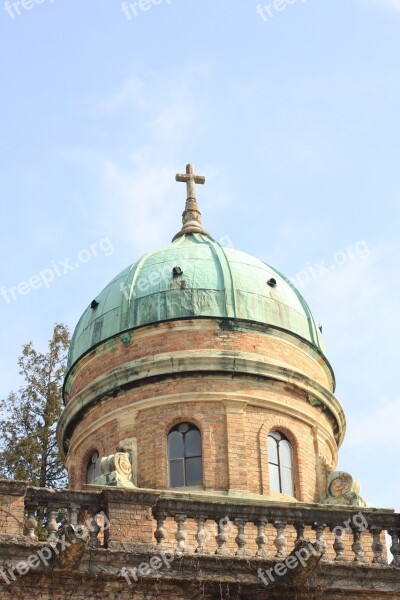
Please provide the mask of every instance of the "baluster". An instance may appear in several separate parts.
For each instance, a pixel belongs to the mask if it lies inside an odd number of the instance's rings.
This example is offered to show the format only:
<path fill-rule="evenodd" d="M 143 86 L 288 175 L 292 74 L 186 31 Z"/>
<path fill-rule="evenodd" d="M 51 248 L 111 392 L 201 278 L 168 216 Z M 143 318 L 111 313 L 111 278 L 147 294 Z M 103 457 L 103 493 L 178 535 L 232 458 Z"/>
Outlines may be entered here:
<path fill-rule="evenodd" d="M 101 529 L 98 523 L 97 516 L 98 513 L 96 508 L 90 506 L 89 511 L 90 520 L 89 518 L 89 540 L 88 545 L 92 548 L 98 548 L 100 545 L 98 538 L 98 535 Z"/>
<path fill-rule="evenodd" d="M 160 551 L 164 550 L 166 547 L 164 543 L 166 536 L 166 532 L 164 528 L 164 523 L 167 516 L 167 512 L 156 512 L 155 516 L 157 523 L 157 528 L 154 534 L 155 539 L 156 537 L 157 543 L 156 548 Z"/>
<path fill-rule="evenodd" d="M 36 535 L 36 531 L 38 526 L 38 522 L 36 518 L 37 505 L 33 503 L 31 504 L 27 504 L 27 517 L 24 524 L 27 531 L 27 536 L 33 541 L 38 541 L 38 536 Z"/>
<path fill-rule="evenodd" d="M 197 515 L 197 529 L 196 538 L 198 545 L 195 550 L 195 553 L 204 555 L 210 553 L 205 546 L 205 542 L 207 538 L 207 535 L 205 529 L 205 523 L 208 517 L 204 515 Z"/>
<path fill-rule="evenodd" d="M 285 558 L 286 554 L 287 541 L 284 535 L 285 527 L 286 529 L 287 522 L 283 521 L 277 520 L 273 523 L 277 531 L 277 535 L 274 541 L 274 544 L 277 550 L 275 557 L 278 558 Z"/>
<path fill-rule="evenodd" d="M 400 530 L 398 529 L 390 529 L 389 533 L 392 539 L 392 542 L 390 550 L 393 556 L 393 560 L 390 565 L 398 567 L 400 566 L 400 546 L 399 542 Z"/>
<path fill-rule="evenodd" d="M 236 545 L 237 543 L 238 548 L 236 552 L 236 556 L 241 557 L 250 557 L 250 554 L 246 550 L 245 545 L 246 547 L 247 541 L 244 533 L 244 529 L 246 521 L 242 518 L 236 518 L 235 521 L 238 531 L 238 533 L 235 539 Z"/>
<path fill-rule="evenodd" d="M 72 502 L 69 508 L 69 516 L 68 521 L 70 525 L 74 527 L 78 525 L 78 517 L 80 506 Z"/>
<path fill-rule="evenodd" d="M 227 537 L 225 532 L 224 525 L 225 518 L 217 518 L 216 520 L 218 531 L 217 535 L 215 537 L 217 544 L 217 548 L 214 554 L 221 555 L 229 555 L 228 550 L 224 547 L 227 541 Z"/>
<path fill-rule="evenodd" d="M 295 522 L 295 527 L 297 534 L 296 541 L 295 539 L 295 544 L 299 543 L 303 541 L 304 541 L 305 524 L 302 522 L 297 522 L 296 524 Z"/>
<path fill-rule="evenodd" d="M 268 552 L 266 551 L 267 539 L 265 532 L 266 525 L 268 520 L 264 518 L 260 518 L 256 523 L 257 529 L 257 534 L 256 541 L 258 548 L 257 553 L 256 551 L 256 556 L 260 558 L 267 559 L 268 557 Z"/>
<path fill-rule="evenodd" d="M 334 536 L 334 541 L 333 548 L 336 555 L 334 560 L 338 562 L 345 562 L 346 560 L 344 553 L 345 545 L 343 540 L 344 528 L 340 526 L 331 527 L 331 531 Z"/>
<path fill-rule="evenodd" d="M 381 542 L 381 538 L 382 528 L 377 526 L 370 526 L 370 530 L 373 536 L 372 550 L 374 557 L 372 562 L 376 564 L 387 564 L 387 562 L 382 556 L 384 548 L 383 544 Z"/>
<path fill-rule="evenodd" d="M 326 524 L 322 523 L 315 523 L 314 522 L 313 529 L 316 533 L 316 542 L 318 549 L 318 551 L 324 555 L 327 545 L 324 538 L 324 531 L 326 527 Z M 323 555 L 322 560 L 326 560 L 324 556 Z"/>
<path fill-rule="evenodd" d="M 352 550 L 355 556 L 354 561 L 360 563 L 360 562 L 364 562 L 363 555 L 363 545 L 361 541 L 361 532 L 359 531 L 353 531 L 353 535 L 354 541 L 352 545 Z"/>
<path fill-rule="evenodd" d="M 184 530 L 184 525 L 186 518 L 185 514 L 180 513 L 175 515 L 175 520 L 178 526 L 176 535 L 175 536 L 177 542 L 177 546 L 175 550 L 175 554 L 182 555 L 188 552 L 186 544 L 186 534 Z"/>
<path fill-rule="evenodd" d="M 57 513 L 58 511 L 54 505 L 48 505 L 47 510 L 47 522 L 46 526 L 47 534 L 47 539 L 50 543 L 57 540 L 58 525 L 56 519 Z"/>

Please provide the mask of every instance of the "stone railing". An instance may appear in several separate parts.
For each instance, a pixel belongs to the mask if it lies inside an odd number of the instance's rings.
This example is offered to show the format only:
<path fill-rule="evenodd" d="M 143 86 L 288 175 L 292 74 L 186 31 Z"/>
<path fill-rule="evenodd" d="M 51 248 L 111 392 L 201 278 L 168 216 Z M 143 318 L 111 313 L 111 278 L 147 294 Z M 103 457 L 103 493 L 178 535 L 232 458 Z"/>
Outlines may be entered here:
<path fill-rule="evenodd" d="M 283 560 L 299 543 L 310 540 L 323 554 L 323 561 L 388 564 L 386 538 L 386 532 L 391 538 L 390 551 L 393 557 L 390 561 L 392 566 L 400 567 L 400 515 L 390 511 L 344 507 L 326 508 L 315 505 L 304 506 L 300 505 L 252 504 L 232 502 L 183 501 L 175 498 L 160 498 L 152 511 L 157 524 L 155 535 L 158 550 L 171 549 L 171 536 L 175 537 L 172 546 L 175 553 L 183 555 L 189 553 L 264 559 Z M 171 525 L 175 521 L 174 532 Z"/>
<path fill-rule="evenodd" d="M 0 538 L 21 537 L 32 542 L 56 542 L 60 533 L 60 527 L 86 525 L 88 532 L 87 544 L 92 548 L 102 547 L 117 550 L 157 552 L 167 550 L 179 556 L 191 555 L 198 556 L 202 555 L 260 560 L 282 561 L 301 543 L 312 543 L 322 554 L 322 561 L 335 563 L 372 564 L 384 567 L 400 567 L 400 515 L 389 510 L 343 507 L 324 507 L 320 505 L 282 504 L 254 499 L 233 499 L 229 497 L 148 490 L 123 490 L 116 488 L 88 488 L 81 492 L 33 488 L 22 482 L 0 482 Z"/>
<path fill-rule="evenodd" d="M 66 490 L 53 490 L 27 487 L 24 504 L 25 508 L 24 534 L 33 541 L 42 541 L 53 542 L 57 541 L 60 527 L 67 525 L 77 528 L 81 525 L 85 526 L 89 547 L 97 548 L 104 543 L 104 535 L 99 539 L 101 531 L 104 527 L 105 516 L 102 510 L 100 493 L 77 492 Z"/>

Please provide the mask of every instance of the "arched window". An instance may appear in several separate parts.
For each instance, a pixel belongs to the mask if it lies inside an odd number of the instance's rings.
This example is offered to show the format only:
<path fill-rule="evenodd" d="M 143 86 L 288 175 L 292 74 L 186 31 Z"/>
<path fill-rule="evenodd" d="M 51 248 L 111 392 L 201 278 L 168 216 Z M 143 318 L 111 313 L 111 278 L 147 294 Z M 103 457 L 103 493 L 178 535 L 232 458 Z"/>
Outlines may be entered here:
<path fill-rule="evenodd" d="M 86 483 L 89 484 L 93 482 L 100 474 L 100 457 L 98 452 L 96 450 L 91 456 L 86 467 Z"/>
<path fill-rule="evenodd" d="M 270 490 L 294 496 L 293 460 L 293 451 L 292 446 L 286 437 L 278 431 L 273 431 L 268 436 L 268 449 L 269 463 L 270 485 Z"/>
<path fill-rule="evenodd" d="M 202 485 L 203 481 L 202 468 L 202 458 L 201 435 L 199 429 L 191 423 L 180 423 L 171 429 L 168 435 L 168 453 L 169 475 L 169 487 L 174 488 Z"/>

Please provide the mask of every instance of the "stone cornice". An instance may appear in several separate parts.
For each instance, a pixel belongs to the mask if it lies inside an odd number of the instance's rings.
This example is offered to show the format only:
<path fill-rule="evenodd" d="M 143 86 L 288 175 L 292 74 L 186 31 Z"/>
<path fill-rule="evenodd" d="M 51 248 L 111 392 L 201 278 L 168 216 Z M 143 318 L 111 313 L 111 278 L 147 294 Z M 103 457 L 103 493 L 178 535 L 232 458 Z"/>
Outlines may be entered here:
<path fill-rule="evenodd" d="M 57 434 L 60 448 L 65 448 L 65 437 L 69 428 L 79 415 L 83 411 L 105 397 L 115 395 L 116 390 L 124 390 L 147 380 L 156 380 L 178 375 L 185 376 L 196 374 L 227 374 L 240 377 L 256 377 L 292 385 L 306 394 L 310 403 L 314 406 L 321 406 L 331 414 L 337 425 L 336 439 L 339 447 L 344 437 L 345 429 L 345 416 L 339 402 L 330 391 L 301 372 L 269 361 L 265 357 L 253 353 L 206 350 L 175 352 L 128 362 L 109 373 L 98 378 L 73 398 L 67 405 L 59 421 Z"/>
<path fill-rule="evenodd" d="M 257 332 L 266 336 L 279 339 L 287 344 L 300 350 L 319 364 L 332 384 L 333 391 L 335 391 L 335 377 L 332 367 L 327 358 L 317 346 L 294 333 L 272 325 L 262 324 L 255 321 L 248 321 L 241 319 L 221 318 L 215 319 L 207 317 L 192 317 L 186 318 L 162 321 L 156 324 L 149 324 L 134 328 L 127 329 L 102 341 L 83 354 L 75 363 L 70 366 L 65 378 L 63 388 L 63 398 L 71 383 L 71 378 L 96 359 L 98 351 L 100 355 L 109 345 L 121 340 L 126 336 L 135 335 L 136 339 L 143 339 L 144 344 L 146 338 L 159 335 L 161 331 L 197 331 L 212 328 L 217 324 L 221 330 L 244 332 Z"/>

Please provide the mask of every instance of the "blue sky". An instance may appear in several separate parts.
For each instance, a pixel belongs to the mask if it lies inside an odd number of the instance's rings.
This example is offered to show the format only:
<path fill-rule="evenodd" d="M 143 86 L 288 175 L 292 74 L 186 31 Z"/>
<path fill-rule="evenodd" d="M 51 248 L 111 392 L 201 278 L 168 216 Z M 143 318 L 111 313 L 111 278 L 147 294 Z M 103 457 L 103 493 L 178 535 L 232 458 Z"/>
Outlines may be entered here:
<path fill-rule="evenodd" d="M 400 0 L 299 0 L 269 7 L 269 2 L 258 2 L 216 0 L 145 0 L 124 12 L 117 0 L 24 0 L 24 5 L 0 1 L 0 111 L 1 285 L 8 291 L 8 298 L 0 295 L 1 359 L 0 396 L 19 387 L 17 361 L 22 345 L 31 339 L 44 351 L 55 322 L 65 322 L 73 329 L 82 311 L 111 278 L 146 251 L 168 243 L 179 228 L 186 189 L 173 178 L 190 161 L 207 180 L 198 197 L 206 229 L 217 239 L 228 239 L 234 247 L 257 256 L 296 280 L 319 322 L 323 324 L 327 353 L 337 376 L 337 393 L 348 418 L 348 433 L 340 454 L 339 466 L 361 480 L 363 494 L 373 505 L 400 509 L 400 484 L 393 468 L 399 435 L 400 405 L 397 376 L 400 359 L 399 274 Z M 10 289 L 31 280 L 33 284 L 23 287 L 10 298 Z"/>

